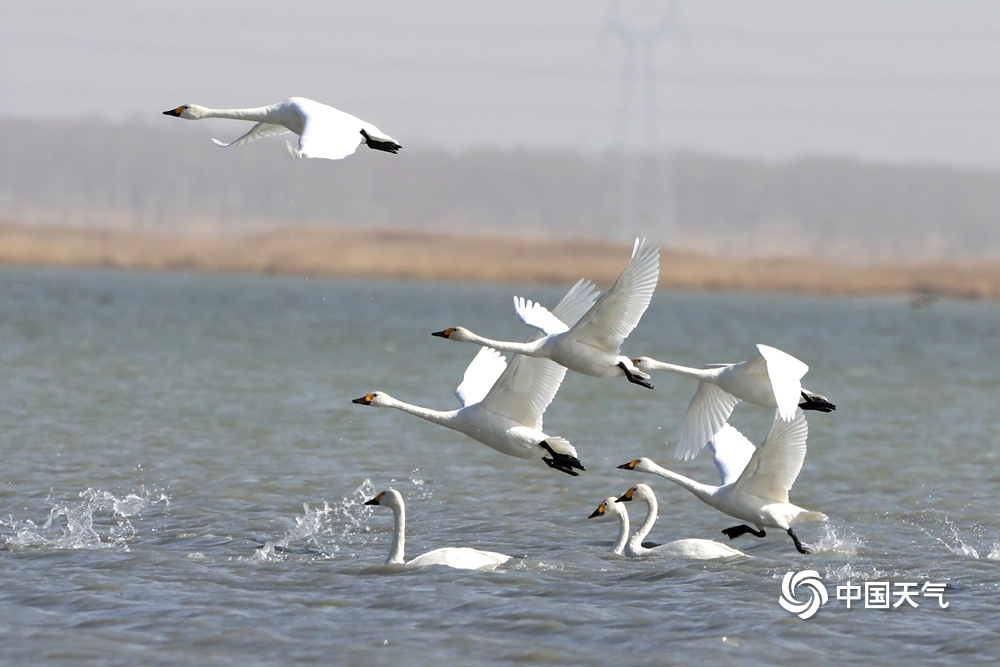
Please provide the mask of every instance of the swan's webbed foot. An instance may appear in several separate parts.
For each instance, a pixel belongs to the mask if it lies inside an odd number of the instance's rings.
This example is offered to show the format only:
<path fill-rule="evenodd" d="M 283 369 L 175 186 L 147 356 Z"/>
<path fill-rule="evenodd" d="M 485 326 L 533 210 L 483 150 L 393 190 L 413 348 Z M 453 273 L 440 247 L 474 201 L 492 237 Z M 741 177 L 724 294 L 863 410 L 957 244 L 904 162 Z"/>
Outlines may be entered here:
<path fill-rule="evenodd" d="M 541 458 L 549 467 L 565 473 L 572 476 L 580 476 L 575 470 L 585 471 L 584 467 L 577 457 L 567 454 L 557 453 L 547 442 L 543 441 L 538 444 L 551 454 L 551 458 L 545 457 Z"/>
<path fill-rule="evenodd" d="M 735 539 L 747 533 L 749 533 L 759 538 L 764 538 L 766 534 L 765 530 L 757 530 L 744 524 L 721 530 L 721 532 L 727 536 L 731 540 Z"/>
<path fill-rule="evenodd" d="M 372 138 L 363 128 L 360 132 L 364 139 L 367 146 L 372 149 L 383 151 L 395 154 L 401 149 L 401 145 L 393 141 L 383 141 Z"/>
<path fill-rule="evenodd" d="M 624 362 L 619 362 L 618 366 L 623 372 L 625 376 L 630 383 L 636 384 L 652 390 L 655 387 L 648 381 L 643 379 L 630 371 Z"/>
<path fill-rule="evenodd" d="M 788 535 L 792 538 L 796 548 L 800 553 L 804 554 L 808 554 L 812 553 L 812 550 L 804 546 L 796 535 L 790 527 L 787 531 Z"/>
<path fill-rule="evenodd" d="M 821 395 L 802 390 L 801 393 L 801 398 L 798 405 L 803 410 L 812 410 L 827 413 L 836 410 L 836 405 L 831 402 L 825 397 Z"/>

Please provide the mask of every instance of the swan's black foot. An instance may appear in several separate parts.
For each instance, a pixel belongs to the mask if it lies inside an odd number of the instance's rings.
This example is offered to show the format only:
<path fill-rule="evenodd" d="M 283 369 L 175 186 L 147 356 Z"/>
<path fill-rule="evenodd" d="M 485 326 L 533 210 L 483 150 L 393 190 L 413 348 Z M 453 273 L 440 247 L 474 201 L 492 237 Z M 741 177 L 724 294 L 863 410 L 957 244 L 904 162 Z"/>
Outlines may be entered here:
<path fill-rule="evenodd" d="M 801 398 L 799 402 L 799 407 L 804 410 L 812 410 L 827 413 L 834 411 L 837 407 L 824 396 L 803 390 L 801 393 Z"/>
<path fill-rule="evenodd" d="M 541 458 L 549 467 L 565 473 L 572 476 L 579 476 L 579 473 L 572 469 L 572 465 L 566 465 L 558 460 L 545 457 Z"/>
<path fill-rule="evenodd" d="M 639 377 L 630 371 L 624 362 L 619 362 L 618 366 L 622 369 L 625 376 L 629 382 L 639 385 L 652 390 L 654 387 L 650 382 Z"/>
<path fill-rule="evenodd" d="M 724 534 L 731 540 L 735 539 L 747 533 L 749 533 L 759 538 L 764 538 L 767 533 L 763 530 L 757 530 L 747 525 L 744 524 L 725 529 L 721 531 Z"/>
<path fill-rule="evenodd" d="M 359 131 L 364 138 L 367 146 L 372 149 L 383 151 L 395 154 L 401 149 L 401 145 L 393 141 L 381 141 L 373 138 L 363 129 Z"/>
<path fill-rule="evenodd" d="M 556 452 L 545 440 L 538 444 L 551 454 L 552 458 L 542 457 L 542 459 L 549 467 L 573 476 L 580 476 L 575 470 L 585 471 L 584 467 L 577 457 Z"/>
<path fill-rule="evenodd" d="M 800 553 L 804 554 L 808 554 L 812 553 L 812 550 L 808 548 L 803 546 L 799 539 L 790 527 L 787 531 L 788 535 L 792 538 L 796 548 Z"/>

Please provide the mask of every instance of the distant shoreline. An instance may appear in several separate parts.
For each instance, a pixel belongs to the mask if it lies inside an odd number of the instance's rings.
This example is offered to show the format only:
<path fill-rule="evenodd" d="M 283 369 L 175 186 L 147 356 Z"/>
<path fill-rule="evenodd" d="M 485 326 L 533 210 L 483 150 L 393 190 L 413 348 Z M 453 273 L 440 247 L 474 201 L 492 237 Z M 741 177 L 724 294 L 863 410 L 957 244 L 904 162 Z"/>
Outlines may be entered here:
<path fill-rule="evenodd" d="M 0 264 L 28 266 L 111 267 L 158 271 L 183 270 L 407 279 L 498 282 L 571 283 L 584 276 L 606 286 L 616 278 L 631 252 L 630 244 L 591 240 L 562 241 L 548 237 L 531 238 L 385 230 L 300 228 L 241 236 L 199 236 L 0 225 Z M 678 252 L 662 249 L 660 288 L 681 290 L 754 291 L 840 295 L 900 295 L 1000 300 L 1000 263 L 970 262 L 875 263 L 855 266 L 822 260 L 795 259 L 735 259 Z"/>

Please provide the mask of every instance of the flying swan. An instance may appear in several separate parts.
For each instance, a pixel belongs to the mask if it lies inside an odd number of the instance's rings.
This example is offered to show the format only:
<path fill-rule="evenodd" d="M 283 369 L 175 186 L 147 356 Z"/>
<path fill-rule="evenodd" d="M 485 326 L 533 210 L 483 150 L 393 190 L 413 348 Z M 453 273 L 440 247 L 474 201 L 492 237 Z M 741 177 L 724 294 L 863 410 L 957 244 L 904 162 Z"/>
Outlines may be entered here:
<path fill-rule="evenodd" d="M 226 143 L 213 139 L 216 144 L 223 147 L 238 146 L 268 136 L 291 132 L 299 135 L 298 148 L 286 141 L 289 152 L 294 158 L 323 158 L 337 160 L 352 155 L 360 144 L 365 143 L 370 148 L 396 154 L 402 146 L 374 125 L 325 104 L 301 97 L 294 97 L 266 107 L 239 109 L 213 109 L 193 104 L 183 105 L 162 113 L 166 115 L 195 120 L 210 118 L 220 118 L 253 121 L 257 122 L 250 130 L 232 142 Z"/>
<path fill-rule="evenodd" d="M 799 473 L 805 458 L 808 426 L 801 410 L 796 410 L 794 417 L 789 423 L 776 418 L 763 444 L 754 451 L 753 446 L 738 430 L 727 424 L 711 442 L 721 478 L 722 486 L 707 485 L 661 467 L 646 457 L 618 466 L 620 468 L 659 475 L 690 491 L 702 501 L 728 515 L 755 525 L 757 530 L 744 524 L 722 530 L 731 540 L 748 532 L 760 538 L 766 537 L 765 527 L 776 527 L 786 531 L 800 553 L 807 554 L 811 551 L 803 546 L 791 526 L 805 522 L 827 520 L 826 514 L 806 510 L 788 502 L 788 493 Z"/>
<path fill-rule="evenodd" d="M 510 556 L 495 552 L 479 550 L 466 547 L 449 547 L 436 549 L 425 553 L 408 561 L 404 561 L 405 531 L 405 506 L 401 494 L 393 489 L 387 489 L 368 501 L 364 505 L 379 505 L 388 507 L 393 511 L 394 519 L 393 541 L 385 565 L 404 565 L 408 567 L 417 568 L 435 565 L 444 565 L 452 568 L 473 570 L 484 569 L 492 569 L 510 559 Z"/>
<path fill-rule="evenodd" d="M 630 489 L 620 498 L 608 497 L 588 518 L 604 517 L 610 514 L 617 515 L 619 522 L 619 533 L 611 553 L 623 554 L 628 557 L 665 556 L 678 556 L 699 559 L 710 559 L 746 555 L 742 551 L 716 541 L 703 539 L 682 539 L 649 548 L 642 545 L 642 541 L 650 531 L 657 518 L 657 501 L 650 487 L 640 483 Z M 622 503 L 633 500 L 635 497 L 647 503 L 647 515 L 645 521 L 628 540 L 629 524 L 628 513 Z"/>
<path fill-rule="evenodd" d="M 394 408 L 460 432 L 502 453 L 521 458 L 541 458 L 550 467 L 576 477 L 576 470 L 585 470 L 572 444 L 562 437 L 551 436 L 542 431 L 542 415 L 554 397 L 565 375 L 566 368 L 547 359 L 514 356 L 508 364 L 497 351 L 485 347 L 479 351 L 466 371 L 463 381 L 456 392 L 462 407 L 452 411 L 438 411 L 402 402 L 380 391 L 373 392 L 352 401 L 357 404 Z M 579 280 L 551 313 L 546 312 L 553 321 L 568 327 L 588 310 L 596 296 L 594 287 L 589 281 Z"/>
<path fill-rule="evenodd" d="M 515 307 L 522 321 L 546 334 L 526 343 L 490 340 L 461 327 L 451 327 L 432 335 L 456 341 L 469 342 L 495 349 L 501 352 L 518 354 L 533 358 L 549 359 L 571 370 L 587 375 L 604 378 L 624 375 L 631 382 L 652 389 L 648 375 L 634 366 L 630 358 L 620 355 L 620 347 L 626 337 L 633 331 L 649 304 L 659 277 L 659 248 L 647 246 L 645 240 L 636 239 L 630 260 L 614 285 L 594 302 L 593 306 L 572 326 L 548 327 L 542 315 L 543 307 L 515 296 Z"/>
<path fill-rule="evenodd" d="M 741 400 L 764 407 L 776 408 L 780 418 L 786 422 L 792 420 L 797 408 L 827 412 L 833 411 L 836 407 L 823 396 L 802 388 L 800 380 L 808 370 L 807 365 L 789 354 L 767 345 L 757 344 L 757 355 L 746 361 L 733 364 L 714 364 L 702 369 L 687 367 L 643 357 L 633 360 L 633 364 L 643 372 L 668 371 L 699 380 L 699 386 L 688 407 L 675 452 L 676 458 L 686 460 L 694 458 L 705 444 L 714 437 L 728 420 L 736 404 Z"/>

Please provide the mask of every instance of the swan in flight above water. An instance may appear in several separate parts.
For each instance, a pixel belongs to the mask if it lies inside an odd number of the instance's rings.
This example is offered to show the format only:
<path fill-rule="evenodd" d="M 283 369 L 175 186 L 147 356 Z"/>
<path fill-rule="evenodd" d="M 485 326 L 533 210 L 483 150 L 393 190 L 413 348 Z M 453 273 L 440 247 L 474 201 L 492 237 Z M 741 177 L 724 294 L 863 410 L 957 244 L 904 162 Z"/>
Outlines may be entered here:
<path fill-rule="evenodd" d="M 717 433 L 728 420 L 736 404 L 741 400 L 764 407 L 776 408 L 780 418 L 786 422 L 793 419 L 797 408 L 827 412 L 833 411 L 836 407 L 823 396 L 802 388 L 800 380 L 808 370 L 807 365 L 789 354 L 767 345 L 757 344 L 757 355 L 746 361 L 733 364 L 713 364 L 703 369 L 687 367 L 659 361 L 646 357 L 633 360 L 634 365 L 644 372 L 664 370 L 699 380 L 699 386 L 689 405 L 681 430 L 675 453 L 676 458 L 686 460 L 694 458 L 705 444 Z"/>
<path fill-rule="evenodd" d="M 162 113 L 166 115 L 195 120 L 210 118 L 219 118 L 252 121 L 256 123 L 250 130 L 232 142 L 226 143 L 213 139 L 216 144 L 224 147 L 241 145 L 263 137 L 290 132 L 300 135 L 297 148 L 286 142 L 290 154 L 297 158 L 313 158 L 340 159 L 352 155 L 363 142 L 375 150 L 397 153 L 401 147 L 396 141 L 373 125 L 354 116 L 324 104 L 305 98 L 293 97 L 276 104 L 264 107 L 240 109 L 213 109 L 193 104 L 183 105 Z"/>
<path fill-rule="evenodd" d="M 620 468 L 659 475 L 690 491 L 702 501 L 728 515 L 755 525 L 757 530 L 744 524 L 722 530 L 731 540 L 748 532 L 760 538 L 766 537 L 765 527 L 776 527 L 786 531 L 800 553 L 807 554 L 811 551 L 803 546 L 791 527 L 802 522 L 827 520 L 826 514 L 806 510 L 789 502 L 788 493 L 799 473 L 805 458 L 808 426 L 801 410 L 797 410 L 790 423 L 776 418 L 763 444 L 757 449 L 736 429 L 728 425 L 719 432 L 711 443 L 722 482 L 720 486 L 707 485 L 661 467 L 646 457 L 618 466 Z"/>
<path fill-rule="evenodd" d="M 746 555 L 742 551 L 716 541 L 703 539 L 682 539 L 649 548 L 642 545 L 642 541 L 650 531 L 657 517 L 657 502 L 651 488 L 644 484 L 638 484 L 619 498 L 611 497 L 602 502 L 589 518 L 617 515 L 619 522 L 619 533 L 611 553 L 633 557 L 656 556 L 677 556 L 700 559 L 708 559 Z M 644 522 L 628 540 L 629 518 L 623 502 L 631 501 L 635 496 L 647 503 L 647 516 Z"/>
<path fill-rule="evenodd" d="M 620 354 L 621 344 L 636 326 L 649 304 L 659 277 L 659 248 L 646 246 L 645 240 L 637 239 L 629 262 L 613 286 L 596 300 L 593 305 L 575 324 L 565 323 L 546 317 L 545 308 L 515 296 L 515 307 L 522 321 L 546 334 L 525 343 L 493 340 L 482 337 L 462 327 L 451 327 L 432 335 L 456 341 L 470 342 L 505 352 L 534 358 L 549 359 L 571 370 L 595 377 L 615 377 L 623 375 L 631 382 L 652 389 L 648 375 L 634 366 L 631 359 Z"/>
<path fill-rule="evenodd" d="M 440 411 L 409 404 L 395 399 L 383 392 L 373 392 L 352 401 L 357 404 L 394 408 L 460 432 L 502 453 L 521 458 L 541 458 L 550 467 L 576 477 L 576 470 L 585 470 L 572 444 L 562 437 L 551 436 L 542 431 L 542 415 L 554 397 L 565 375 L 566 368 L 547 359 L 514 356 L 508 364 L 497 351 L 485 347 L 479 351 L 466 371 L 463 381 L 456 392 L 462 407 L 456 410 Z M 580 280 L 566 295 L 549 316 L 568 325 L 574 323 L 588 309 L 596 296 L 594 286 L 588 281 Z"/>
<path fill-rule="evenodd" d="M 509 555 L 464 547 L 454 547 L 440 548 L 427 552 L 408 561 L 404 561 L 405 531 L 405 507 L 401 494 L 393 489 L 387 489 L 368 501 L 364 505 L 377 505 L 389 507 L 394 513 L 394 528 L 392 544 L 385 565 L 403 565 L 414 568 L 436 565 L 443 565 L 454 568 L 475 570 L 480 569 L 492 569 L 510 559 Z"/>

